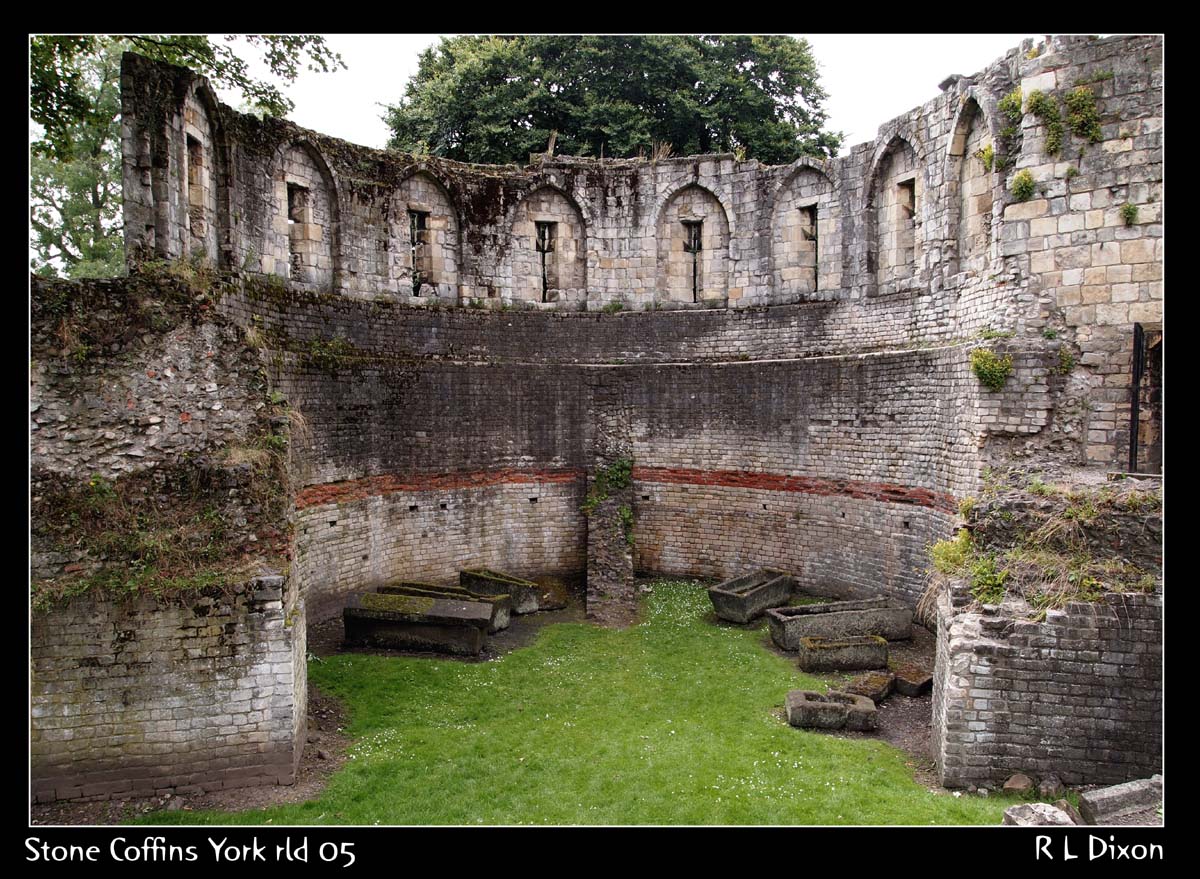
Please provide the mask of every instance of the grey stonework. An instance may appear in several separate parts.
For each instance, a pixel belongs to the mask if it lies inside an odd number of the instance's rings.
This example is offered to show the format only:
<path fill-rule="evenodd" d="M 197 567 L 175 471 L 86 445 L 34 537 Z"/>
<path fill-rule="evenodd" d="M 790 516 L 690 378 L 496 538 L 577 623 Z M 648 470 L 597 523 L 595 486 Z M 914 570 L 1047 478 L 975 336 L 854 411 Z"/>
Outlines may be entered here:
<path fill-rule="evenodd" d="M 797 650 L 800 637 L 811 636 L 837 638 L 854 635 L 877 635 L 889 640 L 905 640 L 911 638 L 912 611 L 895 600 L 879 598 L 855 601 L 773 608 L 767 612 L 770 633 L 775 644 L 783 650 Z"/>
<path fill-rule="evenodd" d="M 617 300 L 629 308 L 749 308 L 793 302 L 824 302 L 855 335 L 889 311 L 914 343 L 963 338 L 988 327 L 1034 338 L 1047 328 L 1079 348 L 1081 372 L 1074 391 L 1088 402 L 1085 460 L 1108 463 L 1120 460 L 1129 389 L 1118 381 L 1133 322 L 1161 327 L 1161 37 L 1057 37 L 1036 47 L 1024 44 L 973 76 L 959 78 L 935 99 L 882 125 L 874 142 L 857 145 L 845 157 L 773 167 L 720 155 L 648 161 L 547 157 L 523 168 L 478 166 L 354 147 L 277 119 L 257 120 L 216 104 L 206 80 L 185 70 L 126 55 L 122 70 L 125 225 L 131 257 L 203 255 L 225 268 L 286 278 L 310 289 L 410 306 L 451 303 L 597 310 Z M 1040 120 L 1027 112 L 1011 138 L 998 104 L 1014 88 L 1059 96 L 1084 82 L 1097 96 L 1103 142 L 1092 146 L 1068 133 L 1061 155 L 1048 157 Z M 559 245 L 544 285 L 533 229 L 537 222 L 554 224 Z M 701 223 L 700 294 L 694 295 L 684 221 Z M 1039 189 L 1031 201 L 1015 203 L 1007 188 L 1013 173 L 1031 171 Z M 304 216 L 288 225 L 289 187 L 308 191 Z M 409 212 L 427 216 L 421 247 L 413 248 Z M 188 202 L 203 203 L 204 234 L 197 238 Z M 189 156 L 201 155 L 201 188 L 190 183 Z M 1126 202 L 1138 208 L 1137 222 L 1128 226 L 1118 210 Z M 413 294 L 413 273 L 430 276 L 425 295 Z M 990 145 L 996 157 L 989 170 L 976 154 Z"/>
<path fill-rule="evenodd" d="M 293 783 L 306 732 L 306 627 L 303 601 L 281 576 L 262 577 L 224 593 L 173 602 L 146 597 L 126 602 L 81 597 L 50 613 L 34 613 L 31 634 L 31 797 L 36 801 L 149 796 L 206 791 L 249 785 Z"/>
<path fill-rule="evenodd" d="M 747 623 L 759 617 L 770 609 L 788 603 L 795 588 L 795 579 L 785 572 L 771 569 L 763 569 L 721 583 L 709 588 L 708 593 L 718 617 L 737 623 Z"/>
<path fill-rule="evenodd" d="M 1158 594 L 1110 594 L 1098 603 L 1072 603 L 1063 610 L 1049 610 L 1044 623 L 954 610 L 950 596 L 942 593 L 937 610 L 937 652 L 933 699 L 933 744 L 940 780 L 949 787 L 1002 782 L 1016 771 L 1041 776 L 1055 774 L 1066 784 L 1122 782 L 1162 770 L 1162 596 Z"/>
<path fill-rule="evenodd" d="M 724 155 L 648 161 L 548 158 L 523 168 L 468 165 L 356 147 L 276 119 L 256 120 L 219 105 L 205 81 L 188 71 L 127 55 L 121 75 L 125 235 L 131 260 L 195 258 L 221 270 L 218 287 L 182 322 L 77 358 L 61 338 L 61 306 L 74 297 L 111 326 L 124 320 L 120 299 L 143 279 L 74 284 L 32 280 L 31 447 L 36 471 L 82 481 L 147 473 L 243 443 L 268 390 L 300 417 L 291 434 L 293 609 L 316 621 L 338 614 L 350 597 L 401 577 L 448 585 L 464 567 L 495 567 L 528 578 L 594 571 L 621 505 L 633 512 L 633 546 L 613 539 L 609 591 L 624 612 L 633 605 L 633 570 L 725 579 L 768 565 L 790 571 L 813 593 L 846 600 L 887 596 L 913 608 L 927 585 L 927 546 L 959 528 L 956 501 L 978 492 L 984 467 L 1018 457 L 1123 467 L 1128 451 L 1132 324 L 1162 330 L 1162 38 L 1137 36 L 1024 45 L 880 128 L 877 138 L 836 159 L 770 167 Z M 1072 636 L 1056 648 L 1114 660 L 1078 659 L 1067 684 L 1045 654 L 1015 672 L 1044 697 L 982 719 L 948 697 L 952 678 L 937 682 L 935 724 L 945 772 L 970 780 L 1050 763 L 1066 782 L 1106 766 L 1116 781 L 1155 769 L 1160 744 L 1131 718 L 1161 713 L 1161 681 L 1140 673 L 1161 648 L 1160 619 L 1135 618 L 1133 650 L 1082 648 Z M 1090 145 L 1069 134 L 1062 155 L 1049 158 L 1038 119 L 1027 113 L 1011 138 L 997 102 L 1017 86 L 1063 95 L 1082 80 L 1096 93 L 1103 141 Z M 633 461 L 633 483 L 594 524 L 580 511 L 596 469 L 624 456 Z M 968 365 L 978 345 L 1013 356 L 1013 372 L 1000 392 L 984 390 Z M 87 724 L 91 749 L 116 754 L 123 746 L 109 723 L 122 694 L 108 691 Z M 74 605 L 35 617 L 33 650 L 54 649 L 56 627 L 75 625 Z M 968 675 L 991 674 L 993 638 L 962 632 L 961 656 L 983 651 Z M 293 715 L 303 717 L 303 639 L 292 635 Z M 1035 198 L 1018 204 L 1007 190 L 1012 174 L 1027 168 L 1037 180 Z M 34 774 L 43 796 L 82 792 L 66 775 Z M 47 557 L 34 545 L 35 576 L 57 576 L 79 560 Z M 553 224 L 555 247 L 542 282 L 538 224 Z M 987 171 L 974 154 L 990 144 L 1007 165 Z M 687 225 L 698 220 L 702 259 L 689 261 Z M 229 512 L 236 531 L 252 538 L 248 507 Z M 220 759 L 258 760 L 258 752 L 230 743 Z M 1101 744 L 1083 747 L 1065 734 L 1082 726 Z M 138 623 L 153 631 L 175 611 L 165 607 Z M 208 732 L 221 726 L 211 707 L 192 722 Z M 180 772 L 164 788 L 193 777 L 186 755 L 175 755 Z M 1148 394 L 1149 446 L 1162 415 Z M 235 604 L 231 625 L 264 623 Z M 1123 203 L 1138 207 L 1136 223 L 1120 216 Z M 1085 635 L 1105 641 L 1108 622 Z M 1070 687 L 1100 688 L 1075 700 Z"/>

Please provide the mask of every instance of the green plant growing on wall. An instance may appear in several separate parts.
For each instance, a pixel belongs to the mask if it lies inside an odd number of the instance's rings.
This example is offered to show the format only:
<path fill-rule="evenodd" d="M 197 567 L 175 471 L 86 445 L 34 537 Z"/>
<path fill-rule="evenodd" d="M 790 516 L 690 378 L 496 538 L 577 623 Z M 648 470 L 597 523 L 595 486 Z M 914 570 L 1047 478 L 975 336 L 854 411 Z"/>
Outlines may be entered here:
<path fill-rule="evenodd" d="M 974 598 L 984 604 L 999 604 L 1005 596 L 1005 582 L 1009 576 L 1009 572 L 1002 568 L 998 567 L 994 556 L 989 555 L 977 558 L 971 565 L 971 593 Z"/>
<path fill-rule="evenodd" d="M 1064 95 L 1063 102 L 1067 109 L 1067 124 L 1072 132 L 1092 143 L 1098 143 L 1103 139 L 1098 108 L 1094 92 L 1086 86 L 1079 86 Z"/>
<path fill-rule="evenodd" d="M 581 509 L 586 515 L 590 515 L 603 501 L 607 500 L 612 492 L 626 488 L 631 484 L 632 460 L 628 458 L 623 457 L 617 459 L 606 467 L 597 469 L 589 492 Z"/>
<path fill-rule="evenodd" d="M 1034 179 L 1031 173 L 1027 168 L 1015 174 L 1009 188 L 1012 195 L 1017 201 L 1022 202 L 1028 201 L 1035 194 L 1036 186 Z"/>
<path fill-rule="evenodd" d="M 613 300 L 603 306 L 601 310 L 604 313 L 611 314 L 623 311 L 625 307 L 625 303 L 621 300 Z"/>
<path fill-rule="evenodd" d="M 1075 359 L 1069 348 L 1062 346 L 1058 352 L 1058 363 L 1053 371 L 1059 375 L 1067 375 L 1072 371 L 1075 365 Z"/>
<path fill-rule="evenodd" d="M 1002 113 L 1014 124 L 1019 123 L 1023 117 L 1023 95 L 1019 86 L 1011 92 L 1002 97 L 998 103 L 998 110 Z"/>
<path fill-rule="evenodd" d="M 976 151 L 973 156 L 981 161 L 984 167 L 986 172 L 990 173 L 993 169 L 995 161 L 995 153 L 993 144 L 987 144 L 986 146 Z"/>
<path fill-rule="evenodd" d="M 973 543 L 968 531 L 964 528 L 959 530 L 953 539 L 941 540 L 934 543 L 929 547 L 929 554 L 935 570 L 942 574 L 951 575 L 957 574 L 963 571 L 973 551 Z"/>
<path fill-rule="evenodd" d="M 971 368 L 982 384 L 991 391 L 998 391 L 1002 389 L 1012 372 L 1013 364 L 1011 356 L 1007 354 L 1002 356 L 987 348 L 977 348 L 971 351 L 970 360 Z"/>
<path fill-rule="evenodd" d="M 634 517 L 631 507 L 627 505 L 622 505 L 618 511 L 618 521 L 621 532 L 627 544 L 632 547 L 634 544 L 633 527 L 634 523 Z"/>
<path fill-rule="evenodd" d="M 1120 207 L 1120 215 L 1126 226 L 1135 224 L 1138 219 L 1138 215 L 1139 211 L 1137 206 L 1127 202 Z"/>
<path fill-rule="evenodd" d="M 1073 165 L 1070 165 L 1065 172 L 1065 176 L 1067 180 L 1073 179 L 1081 174 L 1081 173 L 1077 167 Z"/>
<path fill-rule="evenodd" d="M 1048 155 L 1057 155 L 1061 150 L 1065 130 L 1060 115 L 1057 103 L 1053 98 L 1040 91 L 1035 90 L 1029 94 L 1027 101 L 1027 110 L 1039 119 L 1046 129 L 1045 150 Z"/>

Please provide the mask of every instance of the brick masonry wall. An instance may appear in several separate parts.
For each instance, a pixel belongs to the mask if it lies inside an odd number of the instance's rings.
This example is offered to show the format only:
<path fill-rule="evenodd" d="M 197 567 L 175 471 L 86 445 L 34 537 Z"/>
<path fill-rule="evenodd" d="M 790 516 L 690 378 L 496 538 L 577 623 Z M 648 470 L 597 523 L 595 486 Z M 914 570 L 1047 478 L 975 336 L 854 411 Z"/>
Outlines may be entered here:
<path fill-rule="evenodd" d="M 368 358 L 336 370 L 277 359 L 277 385 L 302 414 L 307 429 L 293 438 L 307 485 L 297 493 L 296 574 L 304 585 L 314 619 L 335 614 L 349 595 L 401 575 L 450 582 L 465 565 L 486 564 L 525 574 L 581 572 L 588 557 L 583 477 L 601 463 L 626 455 L 634 461 L 635 564 L 642 569 L 712 577 L 770 561 L 806 574 L 814 588 L 832 594 L 886 591 L 914 604 L 922 586 L 926 543 L 951 534 L 956 501 L 976 485 L 980 463 L 975 410 L 991 411 L 967 365 L 967 347 L 783 361 L 645 365 L 476 363 Z M 626 327 L 657 323 L 660 315 L 640 315 Z M 506 314 L 486 316 L 501 336 Z"/>
<path fill-rule="evenodd" d="M 160 795 L 261 784 L 292 784 L 306 733 L 305 614 L 302 599 L 279 577 L 265 577 L 238 588 L 229 595 L 213 595 L 170 604 L 146 597 L 124 604 L 109 600 L 78 598 L 65 607 L 33 615 L 31 649 L 31 795 L 35 801 Z"/>
<path fill-rule="evenodd" d="M 584 499 L 582 470 L 543 474 L 511 472 L 464 474 L 454 479 L 409 478 L 402 488 L 384 481 L 343 484 L 347 492 L 340 497 L 327 495 L 329 485 L 301 493 L 296 518 L 296 555 L 292 575 L 305 586 L 311 619 L 320 620 L 339 614 L 348 597 L 400 577 L 449 585 L 457 582 L 458 570 L 474 567 L 496 568 L 521 576 L 579 573 L 586 565 L 586 526 L 581 508 Z"/>
<path fill-rule="evenodd" d="M 934 677 L 933 750 L 942 784 L 948 787 L 1000 783 L 1017 771 L 1041 777 L 1053 773 L 1069 784 L 1122 782 L 1162 772 L 1162 595 L 1111 594 L 1098 604 L 1072 603 L 1063 611 L 1048 611 L 1045 623 L 1008 619 L 998 615 L 955 612 L 949 594 L 943 592 L 938 606 L 936 672 Z"/>

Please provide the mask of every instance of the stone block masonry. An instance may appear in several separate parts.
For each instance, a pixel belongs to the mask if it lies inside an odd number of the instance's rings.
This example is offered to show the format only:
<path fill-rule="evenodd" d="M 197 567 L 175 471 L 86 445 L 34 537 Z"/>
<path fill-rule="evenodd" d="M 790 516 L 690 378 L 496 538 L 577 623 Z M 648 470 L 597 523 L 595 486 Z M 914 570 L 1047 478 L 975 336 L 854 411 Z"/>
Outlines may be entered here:
<path fill-rule="evenodd" d="M 1070 420 L 1070 445 L 1052 450 L 1094 463 L 1116 464 L 1129 452 L 1132 326 L 1140 323 L 1155 341 L 1162 328 L 1162 38 L 1137 36 L 1105 39 L 1066 36 L 1020 46 L 972 76 L 949 78 L 940 96 L 882 125 L 874 141 L 855 146 L 844 157 L 772 167 L 722 154 L 649 161 L 547 157 L 525 167 L 487 167 L 355 147 L 275 119 L 257 120 L 218 105 L 207 82 L 189 71 L 126 55 L 122 72 L 125 226 L 130 256 L 206 257 L 222 268 L 288 280 L 296 289 L 385 306 L 387 314 L 446 306 L 599 311 L 617 301 L 627 309 L 699 309 L 753 312 L 762 306 L 804 305 L 765 323 L 797 319 L 804 329 L 787 337 L 787 347 L 827 352 L 950 342 L 987 330 L 1061 341 L 1073 363 L 1077 417 Z M 420 330 L 423 317 L 326 327 L 349 337 L 392 335 L 412 351 L 417 342 L 484 360 L 510 343 L 492 337 L 480 345 L 453 345 L 471 318 L 450 318 L 445 342 Z M 1063 107 L 1081 88 L 1095 108 L 1095 127 L 1052 144 L 1044 120 L 1025 105 L 1036 90 Z M 1160 463 L 1161 395 L 1148 387 L 1138 460 L 1151 469 Z M 1016 171 L 1030 171 L 1037 185 L 1033 198 L 1019 202 L 1009 188 Z M 1020 93 L 1022 110 L 1013 118 L 1000 108 L 1006 96 Z M 1157 376 L 1161 345 L 1150 344 L 1146 374 Z M 543 324 L 576 336 L 582 324 Z"/>
<path fill-rule="evenodd" d="M 282 577 L 262 577 L 224 593 L 169 601 L 145 597 L 126 602 L 78 597 L 65 606 L 33 614 L 31 652 L 31 796 L 36 802 L 180 794 L 250 785 L 292 783 L 306 736 L 306 619 L 302 600 Z"/>
<path fill-rule="evenodd" d="M 1000 783 L 1017 771 L 1041 777 L 1054 774 L 1067 784 L 1122 782 L 1155 774 L 1162 769 L 1162 595 L 1158 594 L 1109 594 L 1099 603 L 1072 603 L 1062 611 L 1049 610 L 1044 622 L 1010 619 L 997 614 L 953 613 L 949 596 L 943 593 L 938 607 L 937 650 L 933 714 L 934 753 L 942 784 L 949 787 Z"/>
<path fill-rule="evenodd" d="M 260 609 L 248 595 L 213 601 L 201 627 L 190 602 L 125 606 L 79 602 L 34 619 L 35 795 L 46 798 L 281 780 L 303 729 L 303 621 L 336 614 L 348 597 L 398 578 L 451 584 L 463 567 L 499 568 L 524 577 L 582 572 L 595 560 L 583 510 L 589 479 L 616 460 L 632 461 L 632 481 L 594 534 L 610 540 L 610 594 L 632 604 L 631 569 L 725 579 L 760 566 L 796 574 L 800 589 L 836 597 L 890 596 L 912 607 L 926 587 L 927 545 L 959 527 L 956 505 L 979 490 L 983 467 L 1016 457 L 1124 466 L 1131 434 L 1131 399 L 1141 410 L 1139 463 L 1160 461 L 1162 315 L 1161 38 L 1028 42 L 835 159 L 766 167 L 731 155 L 617 161 L 551 157 L 522 168 L 491 168 L 354 147 L 277 119 L 255 120 L 218 104 L 208 84 L 190 71 L 126 55 L 122 69 L 123 184 L 127 250 L 132 259 L 205 261 L 219 272 L 220 285 L 174 297 L 169 328 L 122 324 L 121 291 L 165 278 L 142 274 L 88 286 L 87 302 L 35 281 L 33 302 L 34 463 L 42 471 L 82 484 L 218 458 L 249 469 L 264 447 L 287 445 L 294 492 L 290 597 Z M 946 777 L 972 779 L 1007 761 L 1037 772 L 1039 753 L 1063 776 L 1151 763 L 1155 746 L 1130 705 L 1147 716 L 1161 710 L 1150 675 L 1138 686 L 1104 690 L 1141 668 L 1162 642 L 1149 617 L 1133 615 L 1137 634 L 1126 651 L 1101 618 L 1017 625 L 1012 633 L 970 633 L 971 615 L 948 616 L 944 652 L 965 665 L 942 682 L 936 716 Z M 1017 124 L 998 102 L 1018 88 L 1063 99 L 1084 87 L 1095 97 L 1099 142 L 1071 133 L 1060 156 L 1047 154 L 1046 132 L 1032 112 Z M 1012 356 L 1013 371 L 1000 391 L 986 391 L 969 371 L 974 346 Z M 1140 387 L 1132 387 L 1133 324 L 1143 325 L 1146 352 Z M 63 337 L 66 306 L 96 344 L 73 346 Z M 1030 170 L 1038 191 L 1019 203 L 1009 190 L 1015 170 Z M 239 529 L 240 546 L 272 541 L 282 525 Z M 138 654 L 102 679 L 91 664 Z M 1086 729 L 1096 746 L 1067 744 L 1068 727 Z M 619 539 L 611 518 L 632 519 L 632 545 Z M 73 558 L 46 558 L 46 577 L 65 573 Z M 1021 625 L 1046 626 L 1020 645 Z M 1017 685 L 1036 686 L 1039 698 L 1023 701 Z"/>

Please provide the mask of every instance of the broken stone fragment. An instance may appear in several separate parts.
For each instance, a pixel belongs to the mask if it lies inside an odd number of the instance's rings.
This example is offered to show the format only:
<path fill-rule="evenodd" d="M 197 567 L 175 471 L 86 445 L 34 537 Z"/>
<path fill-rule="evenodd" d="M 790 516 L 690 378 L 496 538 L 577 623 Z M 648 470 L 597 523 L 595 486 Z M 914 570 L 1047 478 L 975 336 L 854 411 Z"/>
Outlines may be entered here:
<path fill-rule="evenodd" d="M 1003 787 L 1003 792 L 1007 794 L 1014 794 L 1023 795 L 1031 792 L 1034 788 L 1034 782 L 1030 777 L 1022 773 L 1016 773 L 1008 778 Z"/>
<path fill-rule="evenodd" d="M 1064 799 L 1059 799 L 1054 802 L 1054 806 L 1067 814 L 1075 825 L 1083 825 L 1085 822 L 1077 809 L 1068 801 Z"/>
<path fill-rule="evenodd" d="M 842 689 L 846 692 L 867 697 L 877 704 L 882 701 L 891 693 L 894 683 L 895 675 L 890 672 L 869 672 L 854 679 Z"/>
<path fill-rule="evenodd" d="M 1005 810 L 1002 824 L 1008 826 L 1070 826 L 1074 824 L 1070 815 L 1057 807 L 1046 803 L 1033 803 L 1012 806 Z"/>
<path fill-rule="evenodd" d="M 892 668 L 895 675 L 894 687 L 896 691 L 905 696 L 916 697 L 931 689 L 932 683 L 932 674 L 926 670 L 909 663 L 904 663 Z"/>
<path fill-rule="evenodd" d="M 1051 774 L 1042 779 L 1038 786 L 1038 790 L 1039 796 L 1049 799 L 1057 797 L 1061 795 L 1063 791 L 1063 785 L 1058 776 Z"/>

